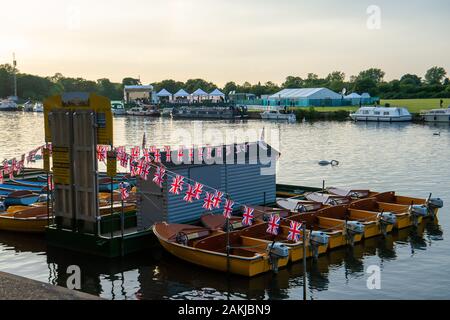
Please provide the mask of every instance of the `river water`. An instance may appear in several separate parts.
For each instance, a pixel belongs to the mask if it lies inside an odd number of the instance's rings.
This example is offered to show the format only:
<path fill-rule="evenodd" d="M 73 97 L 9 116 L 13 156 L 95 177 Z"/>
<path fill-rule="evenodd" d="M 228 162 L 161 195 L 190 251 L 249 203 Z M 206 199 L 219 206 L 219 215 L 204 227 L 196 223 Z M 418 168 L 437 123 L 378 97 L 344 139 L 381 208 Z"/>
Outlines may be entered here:
<path fill-rule="evenodd" d="M 450 127 L 446 125 L 394 124 L 331 122 L 284 124 L 256 121 L 229 123 L 212 121 L 206 122 L 180 121 L 165 119 L 122 118 L 114 119 L 116 145 L 140 145 L 146 131 L 148 144 L 162 146 L 195 143 L 218 143 L 217 137 L 237 133 L 238 142 L 259 139 L 263 127 L 266 140 L 281 151 L 277 176 L 278 183 L 318 186 L 325 180 L 326 185 L 388 191 L 395 190 L 399 194 L 425 198 L 431 193 L 444 199 L 447 206 L 441 209 L 439 222 L 425 224 L 417 229 L 406 229 L 383 238 L 370 239 L 354 247 L 335 250 L 315 261 L 307 260 L 307 299 L 450 299 L 450 276 L 447 269 L 450 265 L 449 217 L 450 191 Z M 298 263 L 280 271 L 277 275 L 267 274 L 251 279 L 232 277 L 182 262 L 159 249 L 112 261 L 85 256 L 48 247 L 42 237 L 12 234 L 0 232 L 0 270 L 66 287 L 68 265 L 79 265 L 82 271 L 82 291 L 110 299 L 303 299 L 303 263 Z M 0 159 L 19 156 L 44 142 L 43 115 L 20 113 L 1 113 Z M 366 272 L 372 265 L 381 268 L 381 290 L 369 290 L 367 284 L 370 275 Z M 319 167 L 317 161 L 334 159 L 340 162 L 339 167 Z M 190 135 L 194 136 L 191 142 L 186 140 Z"/>

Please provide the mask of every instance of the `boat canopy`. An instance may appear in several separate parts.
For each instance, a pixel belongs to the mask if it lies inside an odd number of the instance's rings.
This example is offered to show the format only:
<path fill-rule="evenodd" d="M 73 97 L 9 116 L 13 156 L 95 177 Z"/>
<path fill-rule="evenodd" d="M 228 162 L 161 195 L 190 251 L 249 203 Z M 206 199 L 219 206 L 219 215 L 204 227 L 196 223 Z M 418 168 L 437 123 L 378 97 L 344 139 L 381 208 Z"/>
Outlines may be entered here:
<path fill-rule="evenodd" d="M 218 89 L 216 89 L 209 94 L 209 95 L 213 97 L 225 97 L 225 94 Z"/>
<path fill-rule="evenodd" d="M 162 89 L 161 91 L 157 93 L 157 97 L 170 97 L 173 95 L 170 92 L 165 89 Z"/>
<path fill-rule="evenodd" d="M 176 93 L 175 92 L 174 97 L 188 97 L 189 95 L 190 94 L 183 89 L 181 89 Z"/>

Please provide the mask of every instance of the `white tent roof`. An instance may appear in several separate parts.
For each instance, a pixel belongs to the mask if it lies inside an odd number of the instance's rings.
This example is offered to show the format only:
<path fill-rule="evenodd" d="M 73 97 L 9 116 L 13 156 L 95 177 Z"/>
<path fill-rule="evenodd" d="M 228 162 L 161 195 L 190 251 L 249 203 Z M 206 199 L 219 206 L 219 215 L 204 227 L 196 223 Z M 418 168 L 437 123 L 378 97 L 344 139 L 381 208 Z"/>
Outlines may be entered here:
<path fill-rule="evenodd" d="M 208 96 L 208 93 L 207 93 L 201 89 L 197 89 L 196 91 L 192 93 L 192 96 Z"/>
<path fill-rule="evenodd" d="M 157 92 L 157 96 L 160 97 L 169 97 L 173 95 L 168 91 L 166 89 L 162 89 L 158 94 Z"/>
<path fill-rule="evenodd" d="M 219 90 L 220 89 L 216 89 L 210 93 L 210 96 L 219 97 L 223 97 L 226 95 Z"/>
<path fill-rule="evenodd" d="M 174 97 L 187 97 L 189 96 L 189 92 L 188 94 L 184 89 L 180 89 L 177 93 L 174 94 Z"/>
<path fill-rule="evenodd" d="M 341 95 L 329 89 L 325 88 L 299 88 L 297 89 L 284 89 L 277 93 L 271 96 L 270 95 L 270 99 L 296 99 L 300 98 L 319 99 L 326 99 L 324 98 L 333 99 L 341 99 L 342 97 Z"/>
<path fill-rule="evenodd" d="M 362 96 L 356 93 L 352 93 L 350 94 L 346 96 L 345 95 L 345 99 L 360 99 L 361 97 Z"/>
<path fill-rule="evenodd" d="M 371 98 L 371 95 L 368 93 L 364 93 L 360 96 L 363 98 Z"/>

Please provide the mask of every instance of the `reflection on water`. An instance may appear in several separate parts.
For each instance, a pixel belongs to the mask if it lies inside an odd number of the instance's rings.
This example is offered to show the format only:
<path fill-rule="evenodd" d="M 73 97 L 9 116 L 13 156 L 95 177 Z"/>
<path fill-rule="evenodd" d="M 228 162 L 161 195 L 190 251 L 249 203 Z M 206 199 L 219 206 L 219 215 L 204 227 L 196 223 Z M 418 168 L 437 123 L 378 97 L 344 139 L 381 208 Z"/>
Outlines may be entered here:
<path fill-rule="evenodd" d="M 203 123 L 203 128 L 216 130 L 262 128 L 279 130 L 281 138 L 278 179 L 280 183 L 319 185 L 326 179 L 327 185 L 350 186 L 380 190 L 395 190 L 402 194 L 426 198 L 430 192 L 443 198 L 447 205 L 450 200 L 450 166 L 446 163 L 450 157 L 450 126 L 428 126 L 409 124 L 345 123 L 281 124 L 252 121 L 240 123 L 224 123 L 211 121 Z M 265 274 L 252 279 L 230 276 L 182 262 L 159 248 L 122 259 L 110 260 L 82 255 L 48 247 L 42 237 L 2 233 L 0 235 L 0 270 L 66 287 L 68 265 L 79 265 L 82 271 L 82 291 L 111 299 L 303 299 L 303 263 L 297 263 L 280 270 L 278 274 Z M 448 269 L 450 244 L 444 235 L 449 225 L 448 206 L 440 211 L 440 221 L 424 223 L 418 227 L 398 231 L 387 236 L 368 239 L 352 248 L 335 249 L 315 261 L 307 260 L 307 299 L 441 299 L 450 298 Z M 140 145 L 143 132 L 149 132 L 148 139 L 158 145 L 179 143 L 170 133 L 181 128 L 192 132 L 195 124 L 189 121 L 120 118 L 115 120 L 116 144 Z M 20 134 L 9 130 L 0 139 L 0 158 L 15 156 L 42 143 L 42 116 L 23 114 L 7 118 L 0 113 L 0 125 L 15 128 Z M 367 290 L 367 268 L 372 265 L 379 266 L 382 271 L 382 290 Z M 318 167 L 317 160 L 336 159 L 342 163 L 339 167 Z M 441 131 L 441 137 L 432 136 L 435 131 Z"/>

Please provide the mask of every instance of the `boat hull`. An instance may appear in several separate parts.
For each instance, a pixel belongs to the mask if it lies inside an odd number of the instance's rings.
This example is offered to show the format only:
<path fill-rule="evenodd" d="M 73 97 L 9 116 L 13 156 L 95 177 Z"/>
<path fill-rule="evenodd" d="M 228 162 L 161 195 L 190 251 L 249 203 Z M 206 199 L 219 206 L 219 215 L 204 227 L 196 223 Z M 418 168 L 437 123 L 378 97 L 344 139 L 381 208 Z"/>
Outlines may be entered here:
<path fill-rule="evenodd" d="M 4 231 L 26 233 L 44 233 L 47 226 L 48 222 L 47 218 L 22 218 L 6 217 L 0 215 L 0 230 Z"/>
<path fill-rule="evenodd" d="M 5 205 L 8 206 L 28 206 L 35 203 L 39 200 L 39 195 L 37 195 L 35 196 L 26 197 L 20 198 L 6 198 L 5 201 Z"/>
<path fill-rule="evenodd" d="M 385 116 L 387 117 L 379 116 L 365 116 L 355 115 L 353 114 L 349 116 L 355 121 L 370 122 L 408 122 L 412 121 L 412 116 L 407 116 L 392 117 Z"/>

